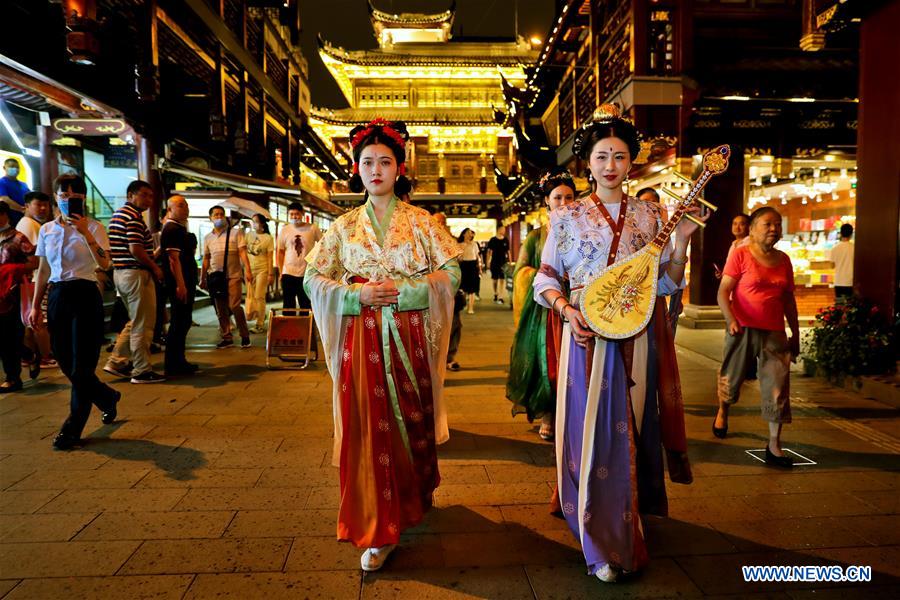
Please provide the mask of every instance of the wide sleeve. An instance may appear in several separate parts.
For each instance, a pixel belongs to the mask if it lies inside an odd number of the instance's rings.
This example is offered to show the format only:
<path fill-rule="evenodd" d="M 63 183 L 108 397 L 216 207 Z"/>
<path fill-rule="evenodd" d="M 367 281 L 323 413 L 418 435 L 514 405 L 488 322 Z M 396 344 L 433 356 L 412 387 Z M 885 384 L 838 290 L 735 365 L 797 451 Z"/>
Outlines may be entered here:
<path fill-rule="evenodd" d="M 559 222 L 556 211 L 551 214 L 551 219 L 548 228 L 547 238 L 541 256 L 541 264 L 535 276 L 533 285 L 534 289 L 534 299 L 540 305 L 550 309 L 550 304 L 543 298 L 542 292 L 553 289 L 562 292 L 563 286 L 563 277 L 565 270 L 563 260 L 557 245 L 556 232 Z"/>
<path fill-rule="evenodd" d="M 667 271 L 668 267 L 674 247 L 674 241 L 671 237 L 663 247 L 659 261 L 660 266 L 657 287 L 657 296 L 669 296 L 686 287 L 687 283 L 686 276 L 679 283 L 672 280 Z M 664 212 L 664 208 L 658 204 L 651 204 L 650 208 L 656 224 L 655 230 L 653 234 L 655 237 L 663 227 L 663 217 L 666 216 Z"/>
<path fill-rule="evenodd" d="M 432 286 L 429 278 L 438 273 L 444 273 L 449 280 L 450 288 L 449 292 L 451 299 L 460 285 L 461 274 L 457 259 L 461 252 L 459 245 L 447 231 L 429 218 L 418 221 L 418 225 L 425 231 L 422 243 L 426 244 L 429 261 L 429 272 L 424 277 L 413 279 L 405 278 L 397 281 L 397 286 L 400 293 L 398 300 L 398 310 L 404 311 L 428 308 L 430 304 L 429 295 Z"/>
<path fill-rule="evenodd" d="M 344 282 L 347 271 L 342 262 L 342 244 L 338 226 L 333 226 L 313 248 L 306 257 L 307 267 L 304 277 L 304 289 L 311 301 L 314 295 L 321 296 L 323 303 L 328 305 L 329 309 L 336 310 L 338 315 L 359 315 L 361 311 L 360 296 L 362 284 Z M 339 298 L 340 302 L 333 302 L 334 298 Z M 321 320 L 317 313 L 316 319 Z M 315 301 L 313 307 L 315 313 Z"/>
<path fill-rule="evenodd" d="M 517 259 L 513 275 L 513 293 L 512 298 L 514 327 L 518 325 L 522 310 L 532 295 L 534 278 L 538 270 L 533 266 L 536 258 L 536 254 L 541 233 L 541 229 L 536 229 L 528 234 Z"/>

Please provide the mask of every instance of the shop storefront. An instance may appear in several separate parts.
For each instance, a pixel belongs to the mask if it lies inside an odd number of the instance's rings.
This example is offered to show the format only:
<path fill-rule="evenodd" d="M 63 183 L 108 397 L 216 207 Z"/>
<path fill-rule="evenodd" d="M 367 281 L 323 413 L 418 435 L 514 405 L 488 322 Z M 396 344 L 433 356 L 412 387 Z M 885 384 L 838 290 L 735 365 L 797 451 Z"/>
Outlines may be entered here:
<path fill-rule="evenodd" d="M 776 208 L 783 216 L 783 237 L 777 247 L 790 256 L 794 270 L 798 309 L 801 316 L 812 316 L 821 308 L 834 303 L 834 264 L 830 259 L 830 249 L 840 240 L 839 231 L 843 224 L 856 225 L 856 160 L 852 155 L 834 153 L 793 159 L 775 158 L 769 155 L 745 156 L 744 164 L 746 173 L 744 211 L 748 215 L 755 209 L 767 205 Z M 691 184 L 688 175 L 699 170 L 700 155 L 678 165 L 673 153 L 641 167 L 633 173 L 629 183 L 629 193 L 635 195 L 645 187 L 656 189 L 668 214 L 672 213 L 680 197 L 687 193 Z M 724 268 L 725 255 L 714 263 Z M 716 215 L 711 218 L 730 218 L 734 215 Z M 712 203 L 716 205 L 716 198 L 708 197 Z"/>
<path fill-rule="evenodd" d="M 802 316 L 814 315 L 818 309 L 834 303 L 834 264 L 830 259 L 830 250 L 840 239 L 839 229 L 845 224 L 856 225 L 856 161 L 853 155 L 826 154 L 817 157 L 780 160 L 763 157 L 749 161 L 747 211 L 751 211 L 761 206 L 773 206 L 781 213 L 783 220 L 783 238 L 777 247 L 790 256 L 794 270 L 798 310 Z"/>

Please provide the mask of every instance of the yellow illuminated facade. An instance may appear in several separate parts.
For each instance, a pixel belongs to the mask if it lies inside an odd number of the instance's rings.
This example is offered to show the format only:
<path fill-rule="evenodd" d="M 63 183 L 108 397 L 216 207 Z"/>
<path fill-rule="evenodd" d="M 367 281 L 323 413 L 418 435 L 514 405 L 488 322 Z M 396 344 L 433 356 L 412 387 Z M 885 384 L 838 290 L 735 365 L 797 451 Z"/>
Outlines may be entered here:
<path fill-rule="evenodd" d="M 321 138 L 332 141 L 334 153 L 350 154 L 347 133 L 354 125 L 367 123 L 376 117 L 406 121 L 411 137 L 408 164 L 409 174 L 415 179 L 417 192 L 435 193 L 442 187 L 445 193 L 480 193 L 480 181 L 491 168 L 492 157 L 503 170 L 516 160 L 512 131 L 496 124 L 492 108 L 505 106 L 501 84 L 501 75 L 511 85 L 525 87 L 525 69 L 536 61 L 537 51 L 523 38 L 506 42 L 452 40 L 451 31 L 454 13 L 450 10 L 435 14 L 391 14 L 377 9 L 369 3 L 369 11 L 378 48 L 370 51 L 347 51 L 320 40 L 320 56 L 341 89 L 351 108 L 337 110 L 312 108 L 310 122 Z"/>

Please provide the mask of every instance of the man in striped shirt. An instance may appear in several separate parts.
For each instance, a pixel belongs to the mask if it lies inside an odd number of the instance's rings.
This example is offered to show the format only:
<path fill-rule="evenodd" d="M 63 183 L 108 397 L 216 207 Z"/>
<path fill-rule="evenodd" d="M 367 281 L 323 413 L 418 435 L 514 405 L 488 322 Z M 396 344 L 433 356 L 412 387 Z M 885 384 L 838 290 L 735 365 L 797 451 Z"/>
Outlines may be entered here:
<path fill-rule="evenodd" d="M 153 371 L 150 359 L 150 348 L 156 316 L 156 294 L 153 280 L 162 281 L 163 275 L 162 271 L 152 258 L 153 248 L 151 236 L 141 214 L 152 205 L 154 195 L 151 187 L 146 181 L 136 180 L 127 187 L 127 201 L 111 218 L 108 229 L 116 290 L 126 305 L 131 320 L 118 335 L 113 352 L 104 367 L 104 371 L 122 377 L 130 377 L 130 382 L 136 384 L 161 382 L 166 379 Z"/>

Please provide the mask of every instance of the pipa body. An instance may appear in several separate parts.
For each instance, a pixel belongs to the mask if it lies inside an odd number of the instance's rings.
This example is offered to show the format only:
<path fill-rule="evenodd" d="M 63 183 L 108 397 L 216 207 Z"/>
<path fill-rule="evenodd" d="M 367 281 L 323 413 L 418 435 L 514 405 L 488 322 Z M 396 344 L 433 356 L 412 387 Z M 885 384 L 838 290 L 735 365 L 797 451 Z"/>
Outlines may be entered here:
<path fill-rule="evenodd" d="M 706 153 L 703 159 L 703 171 L 676 209 L 671 218 L 652 241 L 628 258 L 605 268 L 585 287 L 581 301 L 581 311 L 591 329 L 602 337 L 610 339 L 625 339 L 639 334 L 649 323 L 656 301 L 660 262 L 663 250 L 676 226 L 687 210 L 699 197 L 700 193 L 712 176 L 719 174 L 727 170 L 730 146 L 722 145 Z"/>

